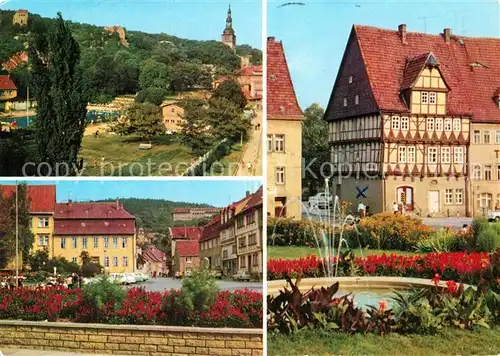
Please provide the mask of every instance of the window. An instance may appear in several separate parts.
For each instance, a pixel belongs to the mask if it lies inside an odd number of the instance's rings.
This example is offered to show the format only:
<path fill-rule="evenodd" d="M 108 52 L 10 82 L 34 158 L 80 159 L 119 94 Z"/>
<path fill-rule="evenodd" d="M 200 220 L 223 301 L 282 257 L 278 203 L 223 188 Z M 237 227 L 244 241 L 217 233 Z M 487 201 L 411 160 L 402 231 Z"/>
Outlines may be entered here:
<path fill-rule="evenodd" d="M 268 151 L 268 152 L 272 152 L 273 150 L 273 140 L 272 135 L 267 135 Z"/>
<path fill-rule="evenodd" d="M 82 240 L 82 247 L 83 249 L 87 249 L 88 247 L 88 239 L 87 237 L 83 237 Z"/>
<path fill-rule="evenodd" d="M 407 163 L 415 163 L 415 147 L 409 146 L 411 147 L 407 147 Z"/>
<path fill-rule="evenodd" d="M 454 147 L 454 163 L 464 163 L 464 152 L 463 147 Z"/>
<path fill-rule="evenodd" d="M 258 253 L 254 253 L 256 254 L 253 254 L 252 259 L 252 263 L 253 261 L 252 265 L 254 266 L 258 266 L 259 264 L 259 257 Z"/>
<path fill-rule="evenodd" d="M 496 130 L 495 136 L 495 140 L 496 144 L 500 144 L 500 130 Z"/>
<path fill-rule="evenodd" d="M 441 150 L 441 157 L 442 163 L 444 163 L 449 164 L 451 159 L 450 147 L 442 147 Z"/>
<path fill-rule="evenodd" d="M 239 238 L 239 247 L 242 248 L 247 246 L 246 240 L 246 236 L 244 237 Z"/>
<path fill-rule="evenodd" d="M 480 142 L 480 130 L 474 130 L 473 133 L 473 141 L 475 144 L 479 144 Z"/>
<path fill-rule="evenodd" d="M 72 257 L 72 261 L 73 263 L 77 263 L 77 257 Z"/>
<path fill-rule="evenodd" d="M 398 149 L 398 162 L 401 163 L 406 163 L 406 152 L 407 154 L 406 147 L 404 146 L 399 146 Z"/>
<path fill-rule="evenodd" d="M 113 248 L 116 248 L 114 249 L 118 248 L 118 239 L 117 237 L 113 237 Z"/>
<path fill-rule="evenodd" d="M 492 198 L 492 194 L 486 193 L 480 193 L 482 194 L 478 194 L 477 203 L 478 201 L 478 207 L 484 209 L 489 209 L 491 208 Z"/>
<path fill-rule="evenodd" d="M 235 243 L 233 246 L 232 244 L 232 252 L 230 253 L 235 254 L 237 253 L 237 248 Z"/>
<path fill-rule="evenodd" d="M 278 152 L 284 152 L 285 149 L 284 144 L 284 135 L 275 135 L 275 151 Z"/>
<path fill-rule="evenodd" d="M 248 235 L 248 246 L 257 244 L 257 234 L 255 233 Z"/>
<path fill-rule="evenodd" d="M 227 250 L 223 250 L 223 254 L 222 258 L 225 259 L 229 258 L 228 257 L 228 251 Z"/>
<path fill-rule="evenodd" d="M 276 184 L 285 184 L 285 167 L 276 167 Z"/>
<path fill-rule="evenodd" d="M 118 267 L 118 258 L 117 256 L 113 256 L 113 267 Z"/>
<path fill-rule="evenodd" d="M 473 179 L 476 180 L 480 180 L 481 178 L 481 166 L 479 165 L 475 165 L 473 168 Z"/>
<path fill-rule="evenodd" d="M 109 248 L 109 239 L 108 237 L 104 237 L 104 248 Z"/>
<path fill-rule="evenodd" d="M 447 132 L 451 132 L 452 130 L 452 119 L 450 118 L 446 118 L 444 121 L 444 131 Z"/>
<path fill-rule="evenodd" d="M 353 82 L 353 76 L 349 76 L 349 84 Z"/>
<path fill-rule="evenodd" d="M 391 122 L 392 122 L 391 126 L 393 130 L 398 130 L 400 127 L 400 118 L 398 117 L 392 117 Z"/>
<path fill-rule="evenodd" d="M 49 218 L 47 217 L 39 217 L 38 220 L 38 227 L 40 228 L 44 228 L 49 227 Z"/>
<path fill-rule="evenodd" d="M 437 147 L 429 147 L 428 150 L 428 163 L 437 163 L 438 150 Z"/>
<path fill-rule="evenodd" d="M 359 95 L 355 95 L 355 105 L 358 105 L 359 103 Z"/>
<path fill-rule="evenodd" d="M 490 130 L 484 130 L 483 133 L 483 143 L 486 144 L 490 144 Z"/>
<path fill-rule="evenodd" d="M 60 247 L 61 249 L 65 249 L 66 247 L 66 238 L 62 237 L 60 240 Z"/>
<path fill-rule="evenodd" d="M 250 212 L 246 214 L 246 221 L 247 225 L 252 224 L 255 222 L 255 216 L 254 211 L 250 211 Z"/>
<path fill-rule="evenodd" d="M 49 242 L 49 235 L 45 234 L 41 235 L 38 235 L 38 246 L 48 246 Z"/>
<path fill-rule="evenodd" d="M 240 265 L 239 267 L 241 268 L 245 268 L 246 266 L 246 256 L 240 256 Z"/>
<path fill-rule="evenodd" d="M 497 168 L 497 180 L 500 180 L 500 165 L 498 165 Z"/>
<path fill-rule="evenodd" d="M 128 242 L 127 238 L 122 238 L 122 248 L 127 248 L 128 246 Z"/>
<path fill-rule="evenodd" d="M 72 242 L 72 248 L 76 249 L 77 247 L 77 237 L 73 237 L 71 238 Z"/>
<path fill-rule="evenodd" d="M 434 92 L 429 92 L 429 104 L 436 104 L 436 93 Z"/>
<path fill-rule="evenodd" d="M 500 206 L 500 194 L 497 194 L 496 205 L 499 206 Z"/>
<path fill-rule="evenodd" d="M 436 118 L 435 121 L 435 129 L 438 133 L 439 132 L 443 131 L 443 119 L 441 118 Z"/>
<path fill-rule="evenodd" d="M 401 130 L 407 131 L 409 127 L 409 118 L 407 117 L 402 117 L 401 120 Z"/>
<path fill-rule="evenodd" d="M 421 103 L 424 104 L 428 104 L 428 92 L 421 92 Z"/>
<path fill-rule="evenodd" d="M 456 189 L 455 192 L 455 204 L 463 204 L 464 200 L 463 198 L 464 196 L 464 190 L 462 189 Z"/>
<path fill-rule="evenodd" d="M 98 237 L 94 237 L 93 240 L 93 248 L 98 248 L 99 246 L 99 239 Z"/>
<path fill-rule="evenodd" d="M 427 131 L 434 131 L 434 118 L 427 118 Z"/>
<path fill-rule="evenodd" d="M 461 130 L 461 120 L 459 118 L 455 118 L 454 120 L 453 118 L 453 131 L 456 132 L 460 132 Z"/>
<path fill-rule="evenodd" d="M 343 106 L 346 107 L 347 107 L 347 97 L 344 97 L 343 102 Z"/>
<path fill-rule="evenodd" d="M 243 217 L 239 217 L 236 221 L 236 224 L 238 229 L 243 227 L 244 225 Z"/>
<path fill-rule="evenodd" d="M 445 189 L 445 204 L 453 204 L 453 189 Z"/>
<path fill-rule="evenodd" d="M 105 267 L 108 267 L 109 269 L 109 258 L 107 255 L 104 259 L 104 263 Z"/>
<path fill-rule="evenodd" d="M 484 166 L 484 180 L 492 180 L 492 167 L 491 165 L 488 165 Z"/>

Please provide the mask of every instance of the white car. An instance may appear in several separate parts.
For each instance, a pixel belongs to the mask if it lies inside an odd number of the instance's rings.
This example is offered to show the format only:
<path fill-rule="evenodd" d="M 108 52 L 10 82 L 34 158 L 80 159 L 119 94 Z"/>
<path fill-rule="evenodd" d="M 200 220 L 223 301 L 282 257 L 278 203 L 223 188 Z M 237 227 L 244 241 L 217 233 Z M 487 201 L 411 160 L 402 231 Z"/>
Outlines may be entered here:
<path fill-rule="evenodd" d="M 135 277 L 132 273 L 126 273 L 121 276 L 123 276 L 124 284 L 127 285 L 133 284 L 137 283 L 137 281 Z"/>
<path fill-rule="evenodd" d="M 117 273 L 113 273 L 109 275 L 110 280 L 114 283 L 117 284 L 121 284 L 119 285 L 125 284 L 125 280 L 123 276 L 123 275 Z"/>
<path fill-rule="evenodd" d="M 333 198 L 331 194 L 322 192 L 324 193 L 319 193 L 309 198 L 308 202 L 310 207 L 315 206 L 319 208 L 325 208 L 331 205 L 333 201 Z"/>
<path fill-rule="evenodd" d="M 488 211 L 488 220 L 491 221 L 500 222 L 500 210 L 492 210 Z"/>

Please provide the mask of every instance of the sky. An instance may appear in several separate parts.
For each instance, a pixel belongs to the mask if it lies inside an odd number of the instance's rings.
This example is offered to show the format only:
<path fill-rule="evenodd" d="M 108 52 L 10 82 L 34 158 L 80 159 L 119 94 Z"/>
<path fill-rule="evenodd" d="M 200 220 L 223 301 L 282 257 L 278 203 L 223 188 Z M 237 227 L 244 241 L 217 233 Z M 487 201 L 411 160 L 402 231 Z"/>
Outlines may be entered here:
<path fill-rule="evenodd" d="M 398 25 L 405 23 L 409 32 L 424 32 L 434 34 L 442 33 L 444 28 L 452 28 L 452 34 L 476 37 L 500 37 L 500 0 L 474 1 L 417 1 L 413 0 L 399 1 L 378 1 L 356 0 L 331 1 L 325 0 L 298 0 L 307 5 L 298 5 L 277 7 L 286 1 L 269 0 L 268 5 L 267 35 L 282 41 L 299 103 L 304 110 L 315 101 L 325 108 L 328 102 L 351 29 L 353 24 L 369 25 L 397 30 Z"/>
<path fill-rule="evenodd" d="M 183 38 L 199 40 L 220 40 L 225 24 L 229 2 L 231 2 L 233 25 L 237 38 L 237 44 L 248 44 L 255 48 L 262 48 L 262 6 L 260 1 L 250 0 L 234 0 L 228 1 L 214 0 L 70 0 L 7 0 L 8 2 L 4 5 L 0 5 L 0 9 L 8 9 L 12 10 L 25 9 L 45 17 L 55 18 L 59 10 L 62 14 L 64 19 L 76 22 L 87 23 L 102 26 L 109 26 L 118 25 L 130 30 L 136 30 L 151 33 L 165 33 Z M 0 0 L 1 4 L 6 0 Z"/>
<path fill-rule="evenodd" d="M 26 183 L 35 185 L 46 184 L 56 184 L 56 202 L 66 202 L 70 199 L 74 201 L 85 201 L 124 198 L 138 198 L 161 199 L 173 201 L 206 204 L 218 207 L 222 207 L 239 200 L 246 195 L 246 191 L 255 192 L 262 183 L 258 180 L 202 180 L 198 179 L 190 180 L 183 179 L 182 181 L 176 180 L 90 180 L 82 180 L 74 181 L 70 180 L 48 181 L 26 181 Z M 14 180 L 0 181 L 0 185 L 16 184 Z"/>

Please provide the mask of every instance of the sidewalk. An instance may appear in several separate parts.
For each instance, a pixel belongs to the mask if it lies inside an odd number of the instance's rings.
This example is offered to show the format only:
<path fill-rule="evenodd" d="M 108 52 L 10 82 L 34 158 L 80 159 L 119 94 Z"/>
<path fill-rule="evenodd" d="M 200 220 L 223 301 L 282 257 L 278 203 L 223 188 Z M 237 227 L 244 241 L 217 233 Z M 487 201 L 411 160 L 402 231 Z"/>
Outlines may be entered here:
<path fill-rule="evenodd" d="M 0 349 L 0 356 L 108 356 L 110 355 L 92 354 L 87 354 L 72 352 L 60 352 L 48 350 L 23 349 L 22 349 Z"/>
<path fill-rule="evenodd" d="M 252 121 L 252 133 L 250 138 L 246 145 L 246 148 L 242 158 L 242 163 L 240 166 L 236 175 L 239 176 L 262 176 L 262 154 L 261 150 L 262 134 L 262 115 L 259 111 L 256 116 Z M 260 124 L 260 130 L 255 130 L 255 126 Z M 247 164 L 250 163 L 251 165 L 250 170 Z"/>

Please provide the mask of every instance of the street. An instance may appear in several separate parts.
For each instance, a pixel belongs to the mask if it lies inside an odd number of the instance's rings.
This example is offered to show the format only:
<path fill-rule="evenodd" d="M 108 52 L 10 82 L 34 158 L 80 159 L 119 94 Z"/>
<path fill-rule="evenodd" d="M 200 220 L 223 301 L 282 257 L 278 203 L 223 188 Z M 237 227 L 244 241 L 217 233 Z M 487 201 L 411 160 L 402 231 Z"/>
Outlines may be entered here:
<path fill-rule="evenodd" d="M 182 279 L 166 278 L 158 278 L 156 279 L 151 279 L 143 283 L 140 283 L 129 286 L 130 287 L 143 287 L 147 290 L 152 291 L 157 291 L 161 292 L 165 290 L 176 289 L 181 289 Z M 262 287 L 262 282 L 245 282 L 237 281 L 217 280 L 218 287 L 222 290 L 228 290 L 230 291 L 238 289 L 244 289 L 246 288 L 254 291 L 261 292 L 263 288 Z"/>
<path fill-rule="evenodd" d="M 262 154 L 261 150 L 262 134 L 262 115 L 261 111 L 258 111 L 256 116 L 253 118 L 251 123 L 252 125 L 250 137 L 246 145 L 245 146 L 245 150 L 236 175 L 239 176 L 258 176 L 262 175 L 262 162 L 261 158 Z M 256 129 L 257 126 L 260 129 Z"/>

